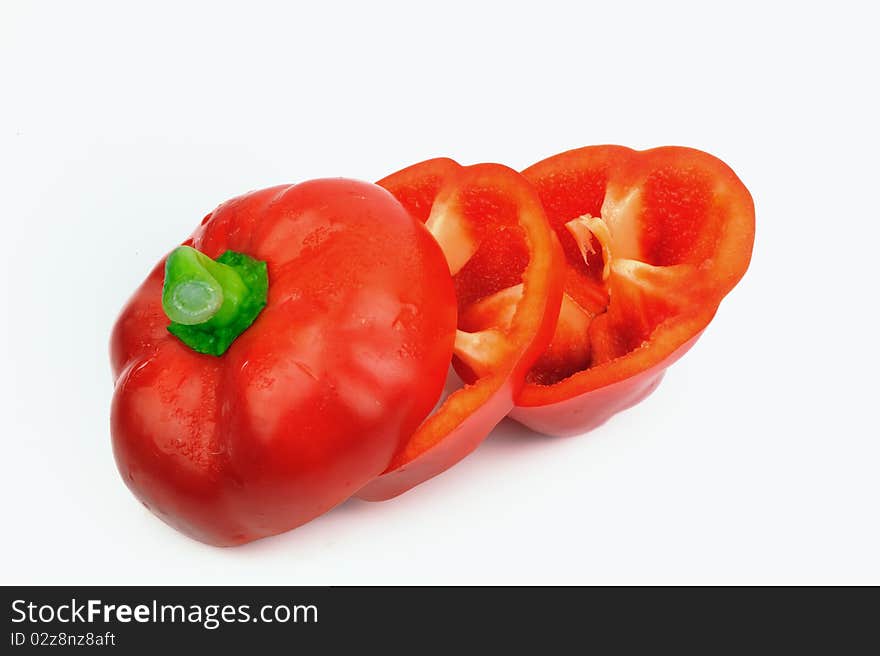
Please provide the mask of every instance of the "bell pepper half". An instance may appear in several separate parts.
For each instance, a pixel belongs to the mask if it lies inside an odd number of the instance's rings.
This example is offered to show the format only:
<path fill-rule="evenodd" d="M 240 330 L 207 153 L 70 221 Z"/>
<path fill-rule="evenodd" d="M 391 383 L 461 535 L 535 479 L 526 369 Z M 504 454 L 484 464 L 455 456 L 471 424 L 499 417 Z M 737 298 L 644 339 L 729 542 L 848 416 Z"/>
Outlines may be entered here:
<path fill-rule="evenodd" d="M 369 500 L 389 499 L 446 470 L 474 450 L 497 424 L 513 409 L 515 397 L 524 383 L 525 377 L 552 337 L 561 298 L 564 268 L 561 248 L 547 221 L 539 199 L 527 181 L 515 171 L 499 164 L 481 164 L 465 167 L 441 157 L 414 165 L 379 181 L 434 235 L 444 253 L 454 281 L 458 312 L 458 329 L 455 337 L 453 366 L 466 385 L 452 392 L 402 446 L 385 472 L 358 492 L 357 496 Z"/>
<path fill-rule="evenodd" d="M 721 300 L 744 275 L 750 260 L 754 236 L 754 206 L 749 192 L 729 167 L 711 155 L 690 148 L 664 147 L 641 152 L 618 146 L 596 146 L 572 150 L 541 161 L 522 172 L 536 190 L 551 225 L 563 247 L 567 263 L 561 309 L 553 341 L 529 373 L 510 416 L 538 432 L 561 435 L 581 433 L 598 426 L 614 414 L 639 402 L 657 387 L 667 367 L 689 349 L 714 316 Z"/>
<path fill-rule="evenodd" d="M 388 191 L 369 183 L 334 178 L 266 189 L 229 200 L 208 215 L 189 240 L 159 263 L 124 308 L 111 335 L 111 363 L 116 384 L 111 416 L 112 446 L 121 477 L 143 505 L 171 525 L 194 538 L 215 545 L 235 545 L 294 528 L 339 504 L 388 468 L 392 458 L 435 405 L 446 380 L 456 332 L 456 296 L 444 255 L 427 230 Z"/>

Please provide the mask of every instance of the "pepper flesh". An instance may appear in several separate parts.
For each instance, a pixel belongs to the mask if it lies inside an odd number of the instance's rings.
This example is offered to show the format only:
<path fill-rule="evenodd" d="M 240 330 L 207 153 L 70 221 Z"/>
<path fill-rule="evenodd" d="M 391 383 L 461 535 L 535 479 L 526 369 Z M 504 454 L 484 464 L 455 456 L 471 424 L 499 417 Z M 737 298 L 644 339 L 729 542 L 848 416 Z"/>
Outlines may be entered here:
<path fill-rule="evenodd" d="M 639 402 L 657 387 L 667 367 L 690 348 L 713 317 L 721 300 L 743 276 L 749 264 L 754 236 L 754 206 L 748 191 L 729 167 L 711 155 L 689 148 L 665 147 L 641 152 L 618 146 L 594 146 L 566 152 L 536 163 L 522 173 L 534 186 L 566 254 L 567 266 L 564 301 L 587 329 L 572 334 L 560 321 L 554 342 L 557 352 L 574 351 L 578 357 L 543 358 L 529 373 L 511 417 L 538 432 L 560 435 L 579 434 L 602 424 L 614 414 Z"/>
<path fill-rule="evenodd" d="M 561 249 L 554 234 L 549 230 L 542 207 L 531 186 L 517 172 L 496 163 L 462 167 L 451 159 L 439 158 L 411 166 L 380 181 L 416 218 L 425 223 L 443 250 L 454 280 L 460 320 L 455 342 L 453 366 L 466 385 L 452 393 L 432 415 L 428 417 L 394 457 L 386 472 L 357 493 L 359 497 L 373 501 L 391 498 L 446 470 L 470 453 L 509 412 L 526 375 L 550 341 L 561 301 L 563 265 Z M 480 313 L 481 303 L 505 307 L 498 313 Z"/>
<path fill-rule="evenodd" d="M 170 334 L 162 304 L 165 261 L 158 264 L 121 313 L 111 338 L 111 360 L 116 386 L 110 419 L 114 453 L 122 478 L 141 502 L 166 522 L 194 538 L 215 545 L 235 545 L 294 528 L 337 505 L 387 468 L 392 457 L 439 400 L 452 354 L 456 317 L 454 289 L 443 254 L 429 233 L 383 188 L 367 183 L 335 178 L 257 191 L 228 201 L 209 214 L 186 244 L 211 259 L 231 249 L 267 263 L 268 295 L 264 309 L 221 356 L 200 354 Z"/>

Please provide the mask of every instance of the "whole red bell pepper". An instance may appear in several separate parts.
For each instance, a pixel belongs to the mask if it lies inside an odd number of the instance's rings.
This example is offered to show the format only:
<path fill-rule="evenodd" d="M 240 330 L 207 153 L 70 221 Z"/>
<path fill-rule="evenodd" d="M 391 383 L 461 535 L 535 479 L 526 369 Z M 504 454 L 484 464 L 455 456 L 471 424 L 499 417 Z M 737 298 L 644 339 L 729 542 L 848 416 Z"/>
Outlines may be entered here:
<path fill-rule="evenodd" d="M 449 159 L 440 158 L 416 164 L 380 181 L 417 219 L 425 223 L 445 253 L 454 280 L 459 319 L 452 364 L 466 385 L 454 391 L 402 446 L 385 472 L 357 493 L 361 499 L 380 500 L 393 497 L 446 470 L 474 450 L 511 409 L 527 373 L 552 338 L 561 299 L 564 268 L 561 249 L 546 220 L 541 204 L 530 185 L 517 172 L 496 163 L 463 167 Z"/>
<path fill-rule="evenodd" d="M 384 470 L 440 397 L 451 358 L 456 328 L 456 299 L 444 254 L 426 229 L 386 190 L 371 184 L 334 178 L 266 189 L 227 201 L 206 217 L 191 239 L 158 264 L 126 306 L 114 327 L 111 344 L 112 366 L 116 382 L 111 421 L 114 454 L 123 479 L 144 505 L 165 521 L 198 540 L 217 545 L 238 544 L 291 529 L 339 504 Z"/>
<path fill-rule="evenodd" d="M 595 146 L 570 151 L 548 158 L 526 169 L 522 174 L 533 184 L 566 254 L 565 291 L 556 331 L 549 348 L 529 373 L 511 416 L 536 431 L 561 435 L 585 432 L 644 398 L 658 385 L 667 367 L 688 350 L 711 320 L 721 300 L 743 276 L 749 264 L 754 237 L 754 206 L 749 192 L 729 167 L 713 156 L 689 148 L 667 147 L 640 152 L 617 146 Z"/>

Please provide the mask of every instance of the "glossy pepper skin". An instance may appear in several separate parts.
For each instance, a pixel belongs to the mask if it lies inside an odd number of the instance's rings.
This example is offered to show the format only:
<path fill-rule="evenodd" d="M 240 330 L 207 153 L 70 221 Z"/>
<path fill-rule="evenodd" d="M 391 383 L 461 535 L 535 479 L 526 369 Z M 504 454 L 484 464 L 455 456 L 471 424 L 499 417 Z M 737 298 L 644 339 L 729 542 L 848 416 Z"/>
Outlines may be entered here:
<path fill-rule="evenodd" d="M 443 250 L 454 279 L 459 319 L 452 364 L 467 386 L 453 392 L 401 447 L 384 473 L 357 493 L 366 500 L 381 500 L 396 496 L 448 469 L 471 452 L 511 410 L 525 376 L 551 339 L 561 299 L 564 268 L 561 247 L 548 225 L 541 205 L 531 186 L 516 171 L 495 163 L 462 167 L 451 159 L 439 158 L 413 165 L 380 181 L 418 220 L 425 223 Z"/>
<path fill-rule="evenodd" d="M 269 290 L 265 308 L 220 356 L 198 353 L 169 332 L 162 302 L 165 261 L 160 262 L 124 308 L 111 335 L 111 359 L 116 384 L 111 421 L 114 455 L 124 481 L 144 505 L 166 522 L 194 538 L 215 545 L 235 545 L 295 528 L 340 503 L 382 472 L 436 402 L 445 383 L 457 323 L 454 289 L 443 253 L 421 223 L 414 220 L 392 195 L 374 184 L 332 178 L 257 191 L 226 202 L 209 215 L 186 243 L 211 259 L 231 250 L 266 263 Z"/>
<path fill-rule="evenodd" d="M 618 412 L 642 400 L 657 387 L 667 367 L 690 348 L 713 317 L 721 300 L 744 275 L 750 260 L 754 236 L 754 206 L 749 192 L 730 168 L 712 155 L 688 148 L 666 147 L 641 152 L 618 146 L 593 146 L 570 151 L 545 159 L 522 172 L 533 185 L 566 254 L 567 267 L 563 307 L 551 347 L 529 374 L 511 417 L 537 431 L 557 435 L 579 434 L 599 425 Z"/>

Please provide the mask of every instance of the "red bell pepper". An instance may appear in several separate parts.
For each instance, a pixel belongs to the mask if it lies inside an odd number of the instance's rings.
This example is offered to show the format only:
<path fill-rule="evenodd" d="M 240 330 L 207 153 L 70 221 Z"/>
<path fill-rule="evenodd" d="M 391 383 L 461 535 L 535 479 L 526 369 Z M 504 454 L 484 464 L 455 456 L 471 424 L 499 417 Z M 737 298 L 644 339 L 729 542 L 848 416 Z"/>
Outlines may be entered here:
<path fill-rule="evenodd" d="M 205 218 L 190 240 L 157 266 L 127 304 L 114 328 L 110 348 L 116 385 L 111 420 L 114 455 L 125 482 L 144 505 L 168 523 L 198 540 L 217 545 L 234 545 L 291 529 L 339 504 L 383 471 L 440 397 L 451 357 L 456 327 L 456 300 L 446 261 L 432 236 L 384 188 L 336 178 L 256 191 L 224 203 Z"/>
<path fill-rule="evenodd" d="M 511 417 L 542 433 L 565 435 L 584 432 L 603 423 L 614 414 L 638 402 L 655 389 L 668 366 L 689 349 L 713 317 L 721 300 L 743 276 L 749 264 L 754 237 L 754 208 L 750 194 L 730 168 L 713 156 L 689 148 L 667 147 L 640 152 L 617 146 L 596 146 L 565 152 L 535 164 L 522 173 L 534 186 L 566 254 L 567 266 L 562 309 L 552 344 L 529 374 Z"/>
<path fill-rule="evenodd" d="M 564 267 L 559 243 L 548 227 L 540 202 L 529 184 L 517 172 L 496 163 L 462 167 L 450 159 L 434 159 L 409 167 L 380 181 L 416 218 L 425 223 L 445 253 L 455 284 L 459 318 L 452 365 L 467 385 L 453 392 L 404 444 L 385 473 L 357 493 L 359 497 L 373 501 L 391 498 L 446 470 L 475 449 L 497 423 L 513 408 L 514 398 L 522 386 L 525 376 L 552 336 L 561 298 Z"/>

